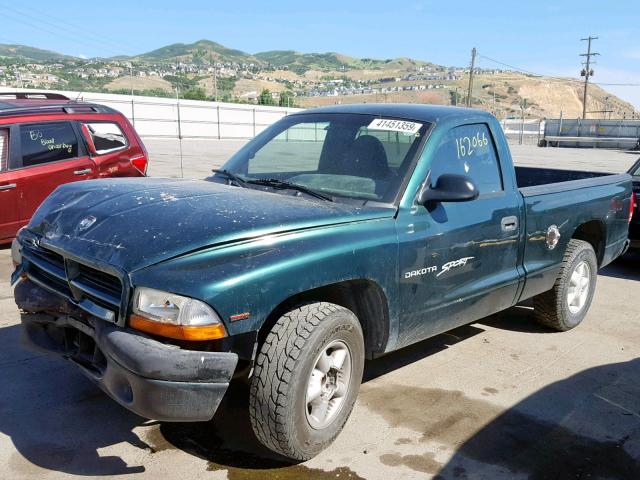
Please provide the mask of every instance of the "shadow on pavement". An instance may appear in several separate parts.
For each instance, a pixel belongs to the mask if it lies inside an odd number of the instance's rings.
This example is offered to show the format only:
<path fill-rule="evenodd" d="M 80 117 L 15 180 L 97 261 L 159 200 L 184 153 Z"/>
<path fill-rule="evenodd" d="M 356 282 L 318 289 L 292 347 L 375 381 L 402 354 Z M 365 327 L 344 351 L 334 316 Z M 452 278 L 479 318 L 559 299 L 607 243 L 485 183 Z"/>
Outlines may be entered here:
<path fill-rule="evenodd" d="M 78 475 L 113 475 L 142 472 L 145 467 L 139 466 L 129 467 L 121 458 L 113 456 L 101 456 L 97 450 L 123 441 L 142 448 L 146 446 L 131 430 L 143 423 L 143 419 L 125 410 L 105 395 L 71 365 L 60 359 L 31 352 L 20 348 L 20 326 L 0 328 L 0 384 L 2 388 L 0 399 L 0 432 L 9 437 L 17 450 L 3 469 L 7 478 L 19 475 L 36 477 L 44 473 L 40 468 Z"/>
<path fill-rule="evenodd" d="M 476 323 L 489 326 L 503 330 L 526 333 L 541 333 L 558 334 L 557 331 L 538 323 L 533 316 L 533 307 L 528 305 L 519 305 L 482 319 Z"/>
<path fill-rule="evenodd" d="M 161 434 L 156 440 L 160 450 L 168 448 L 178 448 L 208 461 L 208 469 L 213 471 L 222 470 L 227 472 L 229 480 L 244 479 L 284 480 L 310 479 L 361 478 L 347 467 L 339 467 L 330 471 L 309 468 L 302 464 L 291 465 L 289 461 L 275 455 L 261 445 L 253 434 L 248 415 L 248 388 L 245 382 L 238 382 L 227 393 L 221 407 L 212 421 L 205 424 L 182 424 L 164 423 L 159 430 Z M 366 363 L 363 383 L 372 380 L 443 350 L 454 344 L 485 331 L 473 326 L 464 326 Z M 154 442 L 147 438 L 153 449 Z"/>
<path fill-rule="evenodd" d="M 294 465 L 263 447 L 254 436 L 248 417 L 248 388 L 246 382 L 238 381 L 229 389 L 218 412 L 209 423 L 163 423 L 157 428 L 146 429 L 144 439 L 139 438 L 132 430 L 145 424 L 145 420 L 127 411 L 105 395 L 69 363 L 56 357 L 31 352 L 20 347 L 20 325 L 0 329 L 0 384 L 5 389 L 0 400 L 0 432 L 8 436 L 17 450 L 10 459 L 7 469 L 17 475 L 38 475 L 45 469 L 78 475 L 109 476 L 145 472 L 144 466 L 130 466 L 121 458 L 114 456 L 101 456 L 97 450 L 124 442 L 153 454 L 172 449 L 179 449 L 206 460 L 210 471 L 225 470 L 229 479 L 310 479 L 361 478 L 345 466 L 329 471 Z M 465 326 L 367 363 L 364 378 L 365 382 L 412 363 L 484 331 L 477 327 Z"/>
<path fill-rule="evenodd" d="M 488 423 L 459 446 L 450 461 L 440 469 L 436 479 L 478 479 L 522 477 L 532 480 L 543 479 L 571 479 L 604 478 L 637 480 L 640 476 L 640 359 L 623 363 L 617 363 L 589 369 L 539 390 L 494 419 L 489 419 Z M 481 400 L 474 400 L 469 414 L 480 416 L 495 409 Z M 476 418 L 475 423 L 482 426 L 484 418 Z"/>
<path fill-rule="evenodd" d="M 640 360 L 590 369 L 544 388 L 507 410 L 483 398 L 470 398 L 463 392 L 377 383 L 366 391 L 366 407 L 385 418 L 389 425 L 412 429 L 422 434 L 412 455 L 384 451 L 378 460 L 388 466 L 404 466 L 416 471 L 419 477 L 425 473 L 438 474 L 440 479 L 510 478 L 517 474 L 531 479 L 554 478 L 640 478 Z M 207 461 L 207 470 L 226 472 L 228 479 L 310 479 L 361 478 L 344 465 L 329 471 L 290 464 L 262 447 L 253 434 L 247 412 L 248 390 L 245 382 L 233 384 L 213 420 L 205 423 L 164 423 L 144 429 L 143 439 L 133 431 L 145 421 L 120 407 L 65 361 L 29 352 L 19 347 L 19 326 L 0 328 L 0 382 L 4 390 L 0 400 L 0 431 L 10 438 L 16 449 L 5 468 L 14 476 L 37 476 L 47 469 L 75 475 L 108 476 L 145 472 L 144 465 L 129 466 L 122 457 L 101 455 L 100 449 L 125 442 L 152 455 L 175 448 Z M 367 363 L 364 378 L 366 382 L 413 363 L 484 331 L 477 326 L 465 326 Z M 434 453 L 426 451 L 427 443 L 448 445 L 457 452 L 445 466 L 434 460 Z M 486 323 L 526 324 L 528 312 L 512 309 Z M 129 449 L 135 461 L 141 461 L 135 450 Z"/>
<path fill-rule="evenodd" d="M 623 256 L 619 258 L 603 269 L 599 271 L 599 275 L 624 279 L 635 280 L 640 281 L 640 249 L 631 249 Z"/>

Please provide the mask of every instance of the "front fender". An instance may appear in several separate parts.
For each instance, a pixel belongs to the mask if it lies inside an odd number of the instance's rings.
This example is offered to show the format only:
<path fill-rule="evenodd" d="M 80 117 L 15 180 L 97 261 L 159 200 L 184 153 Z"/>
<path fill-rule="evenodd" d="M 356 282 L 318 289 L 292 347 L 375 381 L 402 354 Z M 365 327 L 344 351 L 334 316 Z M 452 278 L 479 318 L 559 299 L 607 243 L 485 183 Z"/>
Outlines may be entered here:
<path fill-rule="evenodd" d="M 397 334 L 398 315 L 396 302 L 398 283 L 398 247 L 395 220 L 391 217 L 326 227 L 320 227 L 286 234 L 265 236 L 245 242 L 203 250 L 134 272 L 131 276 L 132 285 L 155 288 L 203 300 L 213 307 L 223 320 L 230 335 L 235 335 L 259 329 L 269 314 L 281 303 L 293 296 L 312 289 L 347 280 L 366 279 L 379 285 L 389 300 L 389 345 L 394 345 Z M 232 321 L 233 316 L 247 313 L 249 317 Z"/>

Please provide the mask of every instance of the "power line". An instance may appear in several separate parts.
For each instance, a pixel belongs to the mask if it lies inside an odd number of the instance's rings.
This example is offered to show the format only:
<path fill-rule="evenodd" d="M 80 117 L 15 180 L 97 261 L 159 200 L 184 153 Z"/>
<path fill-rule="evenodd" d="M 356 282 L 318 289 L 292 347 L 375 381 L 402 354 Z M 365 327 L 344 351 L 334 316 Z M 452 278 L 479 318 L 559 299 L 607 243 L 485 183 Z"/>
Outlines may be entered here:
<path fill-rule="evenodd" d="M 59 37 L 63 36 L 74 41 L 76 43 L 90 43 L 104 50 L 114 53 L 122 54 L 122 50 L 128 51 L 131 47 L 122 43 L 114 42 L 102 36 L 97 35 L 80 25 L 76 25 L 74 31 L 69 31 L 68 26 L 68 21 L 61 19 L 50 14 L 47 14 L 47 20 L 24 12 L 4 3 L 1 3 L 3 10 L 8 10 L 14 15 L 18 15 L 32 21 L 55 28 L 56 32 L 37 26 L 32 23 L 30 25 L 34 26 L 54 35 Z M 14 17 L 13 19 L 17 21 L 29 24 L 28 22 Z M 65 33 L 61 34 L 60 30 Z M 114 47 L 119 50 L 114 50 Z"/>
<path fill-rule="evenodd" d="M 539 72 L 535 72 L 518 67 L 486 56 L 479 53 L 476 55 L 481 58 L 489 61 L 509 68 L 520 73 L 523 73 L 535 76 L 544 77 L 546 79 L 565 82 L 569 81 L 572 82 L 582 82 L 581 80 L 574 78 L 564 77 L 557 75 L 544 74 Z M 590 82 L 590 84 L 600 86 L 617 86 L 640 87 L 640 83 L 627 83 L 605 82 Z"/>
<path fill-rule="evenodd" d="M 595 82 L 591 82 L 591 84 L 601 86 L 617 86 L 636 87 L 640 87 L 640 83 L 607 83 Z"/>
<path fill-rule="evenodd" d="M 483 55 L 478 53 L 478 55 L 477 56 L 484 59 L 492 62 L 509 68 L 516 71 L 529 74 L 531 75 L 540 76 L 544 76 L 541 74 L 537 73 L 520 68 L 494 59 Z"/>
<path fill-rule="evenodd" d="M 64 39 L 67 41 L 73 42 L 75 45 L 81 42 L 88 43 L 92 43 L 96 45 L 105 50 L 110 50 L 107 48 L 103 45 L 99 45 L 89 39 L 85 38 L 80 41 L 80 37 L 76 37 L 72 34 L 70 35 L 67 33 L 62 33 L 58 31 L 47 28 L 41 24 L 40 25 L 29 20 L 17 17 L 14 13 L 8 12 L 4 12 L 3 16 L 7 17 L 12 20 L 21 23 L 48 33 L 53 36 L 57 38 Z M 116 51 L 111 50 L 114 53 Z M 36 22 L 38 21 L 36 18 Z"/>

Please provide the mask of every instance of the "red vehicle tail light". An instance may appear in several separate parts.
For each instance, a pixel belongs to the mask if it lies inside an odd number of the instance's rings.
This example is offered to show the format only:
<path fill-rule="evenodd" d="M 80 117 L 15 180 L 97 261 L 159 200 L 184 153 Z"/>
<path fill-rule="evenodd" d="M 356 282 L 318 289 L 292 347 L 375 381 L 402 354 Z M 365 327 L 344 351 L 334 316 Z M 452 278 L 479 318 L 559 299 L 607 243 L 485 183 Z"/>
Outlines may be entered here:
<path fill-rule="evenodd" d="M 635 192 L 633 192 L 631 197 L 630 206 L 629 216 L 628 220 L 630 224 L 631 223 L 634 212 L 634 211 L 637 207 L 637 198 Z"/>
<path fill-rule="evenodd" d="M 137 155 L 139 156 L 132 157 L 130 160 L 131 164 L 138 170 L 143 174 L 146 175 L 147 166 L 148 164 L 148 160 L 146 156 L 144 155 Z"/>

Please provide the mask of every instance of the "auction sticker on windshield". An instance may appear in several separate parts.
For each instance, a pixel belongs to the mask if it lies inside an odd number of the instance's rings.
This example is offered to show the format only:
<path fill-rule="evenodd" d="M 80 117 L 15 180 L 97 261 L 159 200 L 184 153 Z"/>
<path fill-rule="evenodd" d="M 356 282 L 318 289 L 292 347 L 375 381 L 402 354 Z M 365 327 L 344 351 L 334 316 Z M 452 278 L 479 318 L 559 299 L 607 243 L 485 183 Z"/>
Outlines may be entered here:
<path fill-rule="evenodd" d="M 417 133 L 423 124 L 409 121 L 379 118 L 372 121 L 367 128 L 371 130 L 379 130 L 401 132 L 410 135 Z"/>

